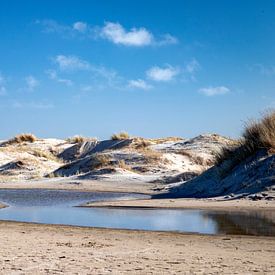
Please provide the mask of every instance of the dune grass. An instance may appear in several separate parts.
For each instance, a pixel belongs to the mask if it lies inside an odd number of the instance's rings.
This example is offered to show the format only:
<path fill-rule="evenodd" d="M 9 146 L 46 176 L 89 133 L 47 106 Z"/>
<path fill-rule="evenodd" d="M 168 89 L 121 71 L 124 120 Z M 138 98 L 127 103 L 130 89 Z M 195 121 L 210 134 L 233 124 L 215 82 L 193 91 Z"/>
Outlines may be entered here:
<path fill-rule="evenodd" d="M 34 135 L 30 133 L 22 133 L 7 141 L 6 144 L 10 145 L 13 144 L 20 144 L 25 142 L 29 142 L 32 143 L 36 141 L 37 139 L 38 138 Z"/>
<path fill-rule="evenodd" d="M 256 153 L 260 150 L 266 150 L 270 154 L 275 154 L 275 109 L 264 114 L 261 119 L 257 120 L 251 120 L 246 123 L 244 129 L 242 136 L 239 140 L 236 146 L 230 147 L 223 147 L 220 151 L 216 153 L 215 160 L 215 164 L 219 165 L 223 164 L 226 168 L 225 169 L 227 172 L 233 169 L 238 164 Z M 227 166 L 224 165 L 225 160 L 227 162 Z"/>
<path fill-rule="evenodd" d="M 89 141 L 93 142 L 91 141 L 97 141 L 97 138 L 87 137 L 81 136 L 79 135 L 75 135 L 77 136 L 70 137 L 65 140 L 69 143 L 76 144 L 85 142 Z"/>
<path fill-rule="evenodd" d="M 126 132 L 121 132 L 119 133 L 113 134 L 111 137 L 112 140 L 120 140 L 129 139 L 130 137 L 128 133 Z"/>

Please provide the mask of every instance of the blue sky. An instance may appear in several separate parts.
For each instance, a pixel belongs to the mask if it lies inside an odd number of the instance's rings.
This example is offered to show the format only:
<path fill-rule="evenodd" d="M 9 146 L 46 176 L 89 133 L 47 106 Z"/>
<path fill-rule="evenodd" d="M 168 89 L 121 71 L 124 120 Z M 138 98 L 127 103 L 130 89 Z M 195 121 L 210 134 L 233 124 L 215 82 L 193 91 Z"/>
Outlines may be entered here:
<path fill-rule="evenodd" d="M 260 112 L 275 106 L 275 1 L 239 1 L 235 0 L 221 1 L 186 1 L 182 0 L 158 1 L 124 1 L 120 0 L 112 1 L 16 1 L 8 0 L 0 2 L 0 115 L 2 119 L 0 138 L 4 139 L 22 132 L 32 132 L 41 137 L 66 137 L 78 134 L 103 138 L 108 138 L 112 133 L 124 130 L 133 135 L 149 137 L 170 136 L 192 137 L 201 133 L 214 132 L 236 138 L 241 132 L 243 122 L 249 118 L 259 116 Z"/>

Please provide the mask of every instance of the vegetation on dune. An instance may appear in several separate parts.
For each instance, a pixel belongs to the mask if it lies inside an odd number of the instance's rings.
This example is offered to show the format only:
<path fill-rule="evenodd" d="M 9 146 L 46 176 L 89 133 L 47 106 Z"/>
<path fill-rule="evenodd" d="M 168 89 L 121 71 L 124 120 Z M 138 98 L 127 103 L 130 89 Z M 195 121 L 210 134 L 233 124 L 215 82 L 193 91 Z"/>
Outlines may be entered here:
<path fill-rule="evenodd" d="M 30 155 L 31 153 L 32 155 L 40 158 L 44 158 L 48 160 L 59 162 L 61 162 L 61 160 L 56 157 L 53 153 L 49 151 L 45 151 L 40 149 L 35 148 L 30 151 Z"/>
<path fill-rule="evenodd" d="M 153 145 L 151 144 L 153 143 L 148 140 L 144 138 L 139 137 L 135 137 L 137 138 L 134 138 L 133 143 L 133 147 L 136 149 L 142 149 L 147 147 L 151 145 Z"/>
<path fill-rule="evenodd" d="M 204 159 L 203 157 L 195 155 L 190 151 L 188 150 L 179 150 L 175 153 L 188 157 L 190 160 L 190 161 L 198 165 L 205 166 L 209 166 L 213 165 L 213 161 L 209 159 Z"/>
<path fill-rule="evenodd" d="M 28 142 L 32 143 L 36 141 L 37 139 L 38 138 L 34 135 L 29 133 L 22 133 L 24 134 L 20 134 L 11 139 L 6 142 L 6 144 L 10 145 L 11 144 L 20 144 L 24 142 Z"/>
<path fill-rule="evenodd" d="M 163 156 L 161 152 L 155 151 L 149 148 L 142 148 L 138 149 L 138 152 L 142 154 L 143 157 L 146 164 L 151 164 L 162 163 L 160 162 L 164 161 Z"/>
<path fill-rule="evenodd" d="M 113 134 L 111 137 L 111 139 L 114 140 L 120 140 L 129 139 L 130 137 L 128 133 L 126 132 L 119 132 L 121 133 Z"/>
<path fill-rule="evenodd" d="M 106 154 L 103 154 L 98 153 L 94 154 L 94 157 L 92 167 L 91 167 L 92 169 L 101 168 L 105 166 L 108 166 L 110 164 L 111 160 L 110 156 Z"/>
<path fill-rule="evenodd" d="M 261 119 L 257 120 L 252 120 L 245 124 L 245 127 L 242 136 L 239 140 L 236 146 L 230 147 L 223 147 L 216 155 L 216 164 L 219 165 L 223 164 L 226 173 L 231 170 L 242 161 L 258 152 L 260 150 L 266 150 L 270 154 L 275 154 L 275 109 L 264 114 Z M 227 165 L 224 165 L 225 160 Z"/>
<path fill-rule="evenodd" d="M 123 160 L 119 160 L 117 164 L 119 168 L 130 171 L 132 171 L 131 165 L 130 167 L 128 164 L 124 161 L 126 160 L 121 159 Z"/>
<path fill-rule="evenodd" d="M 79 135 L 75 135 L 77 136 L 70 137 L 65 140 L 69 143 L 78 144 L 76 143 L 81 143 L 89 141 L 97 141 L 97 139 L 95 138 L 88 137 L 84 137 Z"/>

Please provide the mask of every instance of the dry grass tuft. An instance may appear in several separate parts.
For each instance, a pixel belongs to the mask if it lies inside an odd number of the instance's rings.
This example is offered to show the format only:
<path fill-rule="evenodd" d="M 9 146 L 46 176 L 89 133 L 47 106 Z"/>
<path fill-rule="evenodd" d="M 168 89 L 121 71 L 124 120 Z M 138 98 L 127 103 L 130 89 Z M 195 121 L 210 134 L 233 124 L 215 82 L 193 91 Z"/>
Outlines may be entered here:
<path fill-rule="evenodd" d="M 65 140 L 69 143 L 78 144 L 76 143 L 81 143 L 89 141 L 97 141 L 97 138 L 85 137 L 77 135 L 76 136 L 70 137 Z"/>
<path fill-rule="evenodd" d="M 18 135 L 11 139 L 6 142 L 6 144 L 10 145 L 13 144 L 20 144 L 24 142 L 28 142 L 32 143 L 36 141 L 37 139 L 38 138 L 34 135 L 29 133 L 25 133 Z"/>
<path fill-rule="evenodd" d="M 119 132 L 121 133 L 113 134 L 111 137 L 111 139 L 114 140 L 120 140 L 129 139 L 130 137 L 128 133 L 126 132 Z"/>
<path fill-rule="evenodd" d="M 234 167 L 247 158 L 251 156 L 261 149 L 265 149 L 269 154 L 274 154 L 275 148 L 275 111 L 270 111 L 264 115 L 260 120 L 252 120 L 245 124 L 244 132 L 243 132 L 242 137 L 238 142 L 236 146 L 232 147 L 224 147 L 215 155 L 216 159 L 215 164 L 219 165 L 226 161 L 228 162 L 226 166 L 226 171 L 231 171 Z"/>
<path fill-rule="evenodd" d="M 111 161 L 110 156 L 109 156 L 105 154 L 96 153 L 95 155 L 94 153 L 93 159 L 93 163 L 91 168 L 94 169 L 95 169 L 108 166 L 109 164 L 110 166 Z"/>
<path fill-rule="evenodd" d="M 184 139 L 180 137 L 164 137 L 164 138 L 148 139 L 149 141 L 154 143 L 157 144 L 168 142 L 174 142 L 181 141 Z"/>
<path fill-rule="evenodd" d="M 162 153 L 153 150 L 149 148 L 142 148 L 137 151 L 142 154 L 146 163 L 149 164 L 151 164 L 160 163 L 164 161 Z"/>
<path fill-rule="evenodd" d="M 119 160 L 117 166 L 118 164 L 118 167 L 125 170 L 132 171 L 131 165 L 130 167 L 128 164 L 126 164 L 125 160 Z"/>
<path fill-rule="evenodd" d="M 35 156 L 41 158 L 45 158 L 45 159 L 57 162 L 61 162 L 60 159 L 57 158 L 52 152 L 48 151 L 46 151 L 38 149 L 32 149 L 32 151 L 30 153 Z"/>
<path fill-rule="evenodd" d="M 153 145 L 151 144 L 153 143 L 148 140 L 143 138 L 137 137 L 135 139 L 134 137 L 133 144 L 132 146 L 136 149 L 142 149 L 146 148 L 151 145 Z"/>
<path fill-rule="evenodd" d="M 203 157 L 192 154 L 193 153 L 186 150 L 179 150 L 177 151 L 176 152 L 176 153 L 187 157 L 194 163 L 198 165 L 205 166 L 210 166 L 214 164 L 214 162 L 212 160 L 208 159 L 204 159 Z"/>

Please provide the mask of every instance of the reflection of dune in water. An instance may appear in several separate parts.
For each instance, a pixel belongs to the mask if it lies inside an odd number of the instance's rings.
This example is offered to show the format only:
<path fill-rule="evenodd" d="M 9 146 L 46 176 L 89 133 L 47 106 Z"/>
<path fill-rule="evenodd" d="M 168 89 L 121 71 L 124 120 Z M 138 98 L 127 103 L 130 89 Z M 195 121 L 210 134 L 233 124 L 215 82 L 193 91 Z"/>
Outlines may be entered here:
<path fill-rule="evenodd" d="M 275 213 L 272 211 L 264 211 L 258 210 L 260 211 L 251 211 L 229 212 L 218 211 L 216 212 L 207 212 L 203 213 L 204 217 L 212 219 L 216 223 L 216 227 L 217 233 L 229 234 L 248 235 L 256 235 L 275 236 Z"/>

